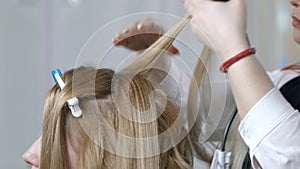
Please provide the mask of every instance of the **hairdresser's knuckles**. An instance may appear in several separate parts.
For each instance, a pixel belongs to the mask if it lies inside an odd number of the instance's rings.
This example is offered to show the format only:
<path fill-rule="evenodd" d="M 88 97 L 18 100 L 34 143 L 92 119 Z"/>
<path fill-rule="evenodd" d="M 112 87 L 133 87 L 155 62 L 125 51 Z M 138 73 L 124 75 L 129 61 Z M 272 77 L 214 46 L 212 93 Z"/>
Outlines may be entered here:
<path fill-rule="evenodd" d="M 156 41 L 160 36 L 163 32 L 162 28 L 154 24 L 152 20 L 149 18 L 145 18 L 140 21 L 136 23 L 131 24 L 128 28 L 126 28 L 121 32 L 116 34 L 115 38 L 113 39 L 113 43 L 117 46 L 121 45 L 136 51 L 141 50 L 146 48 Z"/>
<path fill-rule="evenodd" d="M 189 14 L 193 15 L 193 11 L 194 7 L 193 9 L 194 6 L 192 4 L 192 0 L 184 0 L 184 4 L 185 8 Z"/>
<path fill-rule="evenodd" d="M 246 9 L 244 0 L 232 0 L 226 3 L 222 2 L 213 1 L 207 0 L 186 0 L 185 5 L 188 11 L 192 16 L 191 22 L 193 30 L 201 41 L 219 53 L 223 59 L 230 57 L 234 52 L 247 47 L 246 32 L 246 25 L 245 21 L 246 13 Z"/>
<path fill-rule="evenodd" d="M 150 18 L 143 18 L 138 22 L 131 24 L 128 28 L 122 29 L 124 30 L 116 34 L 112 41 L 114 45 L 119 46 L 123 46 L 135 51 L 137 51 L 145 49 L 149 47 L 150 46 L 161 37 L 164 32 L 163 28 L 160 26 L 154 23 L 154 21 Z M 171 45 L 168 51 L 171 54 L 179 54 L 179 50 L 172 45 Z"/>

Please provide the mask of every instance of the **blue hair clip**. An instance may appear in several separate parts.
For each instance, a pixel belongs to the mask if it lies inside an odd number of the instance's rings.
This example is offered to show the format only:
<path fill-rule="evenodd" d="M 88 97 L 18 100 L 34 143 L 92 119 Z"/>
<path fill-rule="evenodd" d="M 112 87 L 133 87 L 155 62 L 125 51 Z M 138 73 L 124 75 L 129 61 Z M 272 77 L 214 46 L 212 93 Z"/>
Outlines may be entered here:
<path fill-rule="evenodd" d="M 77 97 L 74 97 L 72 98 L 68 100 L 67 99 L 68 107 L 69 107 L 71 111 L 73 116 L 76 117 L 80 117 L 82 115 L 82 111 L 80 107 L 79 106 L 79 101 Z M 65 84 L 62 79 L 62 74 L 60 70 L 58 69 L 56 69 L 52 71 L 52 75 L 54 79 L 54 80 L 60 87 L 62 90 L 65 86 Z"/>
<path fill-rule="evenodd" d="M 54 79 L 55 82 L 58 83 L 58 84 L 62 90 L 65 86 L 65 84 L 62 79 L 62 74 L 60 70 L 58 69 L 56 69 L 52 71 L 52 75 Z"/>

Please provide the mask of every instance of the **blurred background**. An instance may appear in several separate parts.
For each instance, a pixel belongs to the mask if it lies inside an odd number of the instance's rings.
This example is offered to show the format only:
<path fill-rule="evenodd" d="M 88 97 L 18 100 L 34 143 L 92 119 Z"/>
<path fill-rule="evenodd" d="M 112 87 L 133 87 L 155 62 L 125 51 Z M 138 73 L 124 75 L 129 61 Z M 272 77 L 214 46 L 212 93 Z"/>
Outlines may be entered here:
<path fill-rule="evenodd" d="M 64 70 L 74 67 L 77 63 L 78 55 L 88 38 L 100 28 L 111 31 L 105 35 L 109 38 L 104 43 L 111 45 L 111 39 L 117 31 L 144 15 L 136 15 L 136 13 L 159 12 L 165 16 L 169 15 L 173 22 L 167 22 L 167 17 L 160 18 L 166 27 L 171 27 L 185 12 L 182 2 L 178 0 L 101 0 L 0 0 L 0 7 L 0 106 L 0 169 L 26 169 L 31 167 L 22 161 L 22 154 L 40 134 L 43 107 L 46 93 L 54 83 L 50 74 L 51 70 L 57 68 Z M 259 0 L 248 0 L 249 10 L 248 31 L 252 46 L 257 48 L 259 59 L 265 68 L 269 70 L 299 61 L 300 47 L 293 43 L 291 36 L 291 30 L 290 7 L 288 1 L 276 0 L 263 1 Z M 200 53 L 202 44 L 197 41 L 187 28 L 182 37 L 186 43 L 191 45 L 193 50 Z M 135 16 L 121 23 L 118 28 L 110 28 L 109 23 L 129 15 Z M 193 63 L 186 55 L 187 63 Z M 151 17 L 151 13 L 146 14 Z"/>

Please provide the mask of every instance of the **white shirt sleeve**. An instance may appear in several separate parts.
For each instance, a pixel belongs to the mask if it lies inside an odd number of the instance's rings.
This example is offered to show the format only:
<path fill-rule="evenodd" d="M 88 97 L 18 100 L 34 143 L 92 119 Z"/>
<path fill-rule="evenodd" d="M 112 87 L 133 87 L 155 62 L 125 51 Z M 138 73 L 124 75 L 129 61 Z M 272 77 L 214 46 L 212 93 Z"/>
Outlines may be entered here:
<path fill-rule="evenodd" d="M 300 115 L 298 111 L 293 108 L 284 98 L 278 90 L 279 89 L 274 88 L 259 101 L 248 113 L 242 121 L 239 127 L 240 133 L 245 142 L 249 147 L 252 164 L 254 168 L 275 169 L 290 169 L 299 168 L 300 164 Z"/>

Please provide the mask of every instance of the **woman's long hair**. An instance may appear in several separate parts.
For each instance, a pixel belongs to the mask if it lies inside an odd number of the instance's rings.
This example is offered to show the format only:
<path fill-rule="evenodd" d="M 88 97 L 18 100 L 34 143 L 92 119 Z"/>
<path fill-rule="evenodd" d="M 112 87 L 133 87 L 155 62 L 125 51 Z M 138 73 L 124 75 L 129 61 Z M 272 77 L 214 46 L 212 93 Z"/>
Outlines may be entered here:
<path fill-rule="evenodd" d="M 178 137 L 180 132 L 184 132 L 183 126 L 177 128 L 177 132 L 169 132 L 170 135 L 168 140 L 158 140 L 145 144 L 136 144 L 120 137 L 124 136 L 135 139 L 153 137 L 163 133 L 173 125 L 178 117 L 179 109 L 175 103 L 161 90 L 159 86 L 149 81 L 142 75 L 137 74 L 132 76 L 131 72 L 124 72 L 116 73 L 112 70 L 106 69 L 96 69 L 89 67 L 80 67 L 64 73 L 63 80 L 66 86 L 62 91 L 57 84 L 50 90 L 46 100 L 44 111 L 41 158 L 41 169 L 63 169 L 70 168 L 70 164 L 71 160 L 75 160 L 76 168 L 82 169 L 85 168 L 93 169 L 106 168 L 122 168 L 126 169 L 143 168 L 191 168 L 192 164 L 192 157 L 191 150 L 186 138 L 184 138 L 176 145 L 165 151 L 158 154 L 143 156 L 160 145 L 172 143 L 172 139 Z M 80 118 L 73 117 L 67 105 L 67 100 L 75 96 L 78 98 L 83 113 Z M 146 115 L 148 114 L 159 118 L 146 122 L 141 122 Z M 70 158 L 70 152 L 74 152 L 76 158 Z M 164 105 L 159 102 L 164 99 L 167 103 Z M 142 156 L 136 158 L 137 154 Z M 128 82 L 128 87 L 124 86 Z M 121 156 L 124 154 L 129 156 Z"/>
<path fill-rule="evenodd" d="M 206 93 L 208 89 L 207 86 L 203 85 L 203 81 L 207 80 L 208 72 L 205 66 L 211 63 L 212 51 L 206 46 L 203 47 L 202 53 L 195 68 L 193 78 L 195 79 L 191 81 L 189 90 L 188 105 L 188 110 L 189 114 L 196 111 L 202 110 L 205 111 L 205 109 L 199 109 L 199 101 L 198 97 L 203 98 Z M 215 149 L 221 149 L 222 134 L 217 138 L 221 139 L 218 142 L 203 141 L 202 143 L 200 138 L 203 134 L 200 127 L 204 125 L 203 123 L 206 123 L 206 112 L 199 111 L 196 121 L 193 125 L 190 132 L 189 137 L 190 142 L 195 156 L 200 160 L 208 164 L 211 164 L 213 157 Z M 230 128 L 227 139 L 225 151 L 233 153 L 231 155 L 230 168 L 237 169 L 242 168 L 244 160 L 248 152 L 248 148 L 242 139 L 238 131 L 238 127 L 240 122 L 240 118 L 238 114 L 237 114 Z M 193 119 L 188 120 L 193 122 Z"/>

